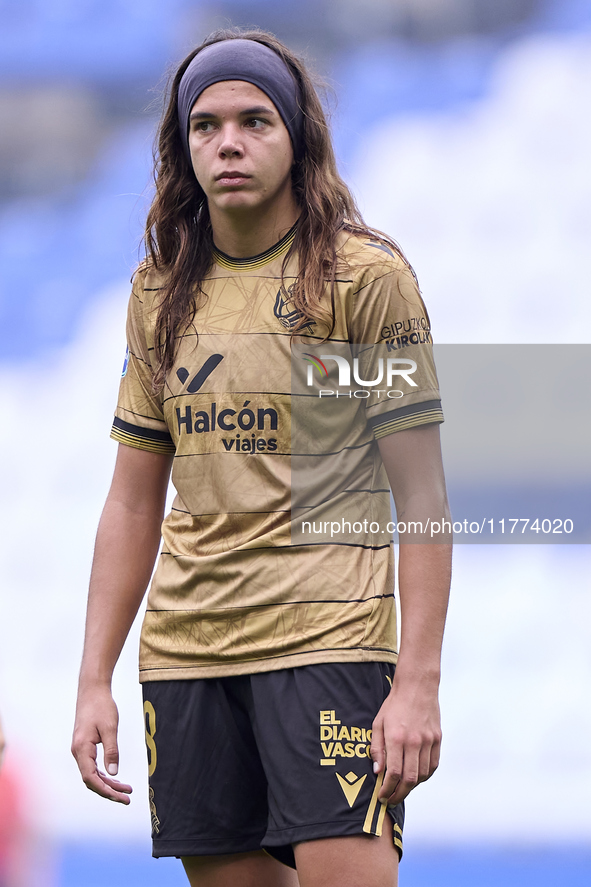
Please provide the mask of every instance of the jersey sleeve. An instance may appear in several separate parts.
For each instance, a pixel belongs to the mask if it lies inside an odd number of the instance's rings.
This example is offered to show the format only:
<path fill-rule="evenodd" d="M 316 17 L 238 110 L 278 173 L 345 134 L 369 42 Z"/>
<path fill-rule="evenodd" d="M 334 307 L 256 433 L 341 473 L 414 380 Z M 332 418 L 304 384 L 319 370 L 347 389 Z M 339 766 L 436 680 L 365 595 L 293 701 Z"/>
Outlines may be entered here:
<path fill-rule="evenodd" d="M 350 327 L 350 336 L 358 356 L 359 377 L 364 380 L 382 379 L 379 383 L 367 387 L 369 394 L 365 400 L 367 420 L 376 440 L 397 431 L 425 424 L 443 422 L 440 393 L 434 361 L 429 317 L 413 274 L 408 267 L 395 261 L 390 266 L 382 265 L 382 273 L 373 272 L 364 275 L 355 294 L 354 309 Z"/>
<path fill-rule="evenodd" d="M 174 454 L 175 446 L 164 419 L 161 397 L 152 391 L 152 381 L 153 371 L 145 326 L 145 308 L 143 284 L 144 272 L 139 272 L 136 276 L 129 304 L 126 330 L 127 338 L 127 348 L 111 435 L 113 439 L 126 445 L 156 453 Z"/>

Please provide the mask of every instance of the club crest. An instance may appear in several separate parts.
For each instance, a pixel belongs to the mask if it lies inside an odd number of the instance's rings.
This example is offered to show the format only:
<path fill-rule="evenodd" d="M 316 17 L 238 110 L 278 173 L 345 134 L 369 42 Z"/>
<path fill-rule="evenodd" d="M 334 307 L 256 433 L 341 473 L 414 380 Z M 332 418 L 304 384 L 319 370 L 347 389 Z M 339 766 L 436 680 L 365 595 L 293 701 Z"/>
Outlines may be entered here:
<path fill-rule="evenodd" d="M 274 315 L 285 328 L 289 330 L 293 330 L 303 317 L 302 313 L 295 307 L 292 296 L 294 285 L 293 283 L 289 288 L 281 287 L 277 294 L 274 307 Z M 300 332 L 306 330 L 311 331 L 315 321 L 310 321 L 301 328 Z"/>

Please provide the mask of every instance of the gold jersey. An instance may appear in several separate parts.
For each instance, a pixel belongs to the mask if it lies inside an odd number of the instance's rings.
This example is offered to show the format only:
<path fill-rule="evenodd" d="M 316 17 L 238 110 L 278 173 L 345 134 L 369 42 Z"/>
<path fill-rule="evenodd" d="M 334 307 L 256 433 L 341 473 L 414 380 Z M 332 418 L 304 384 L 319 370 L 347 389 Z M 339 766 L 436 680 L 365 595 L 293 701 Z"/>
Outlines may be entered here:
<path fill-rule="evenodd" d="M 433 359 L 428 317 L 413 277 L 401 258 L 379 243 L 345 233 L 339 237 L 339 267 L 334 295 L 335 325 L 329 339 L 317 323 L 310 323 L 292 343 L 292 330 L 299 317 L 289 294 L 298 265 L 291 258 L 282 279 L 282 262 L 294 238 L 293 228 L 276 246 L 255 258 L 234 259 L 215 250 L 213 267 L 204 283 L 205 301 L 181 339 L 174 366 L 160 395 L 153 395 L 154 331 L 161 279 L 149 266 L 136 274 L 128 315 L 128 350 L 112 432 L 116 441 L 155 452 L 174 454 L 172 480 L 178 494 L 162 526 L 163 546 L 151 586 L 141 635 L 140 676 L 141 681 L 226 676 L 334 661 L 397 661 L 390 492 L 375 438 L 406 428 L 443 420 Z"/>

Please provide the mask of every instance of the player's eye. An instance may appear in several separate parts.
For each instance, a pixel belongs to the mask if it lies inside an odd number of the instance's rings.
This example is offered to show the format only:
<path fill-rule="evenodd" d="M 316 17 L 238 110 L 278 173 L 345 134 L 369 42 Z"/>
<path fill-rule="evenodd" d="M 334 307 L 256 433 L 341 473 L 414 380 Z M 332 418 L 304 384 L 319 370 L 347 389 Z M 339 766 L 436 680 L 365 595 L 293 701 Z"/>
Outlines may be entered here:
<path fill-rule="evenodd" d="M 191 121 L 191 131 L 206 134 L 211 133 L 214 129 L 214 122 L 207 120 L 197 120 L 199 119 Z"/>
<path fill-rule="evenodd" d="M 254 129 L 261 129 L 266 125 L 266 121 L 264 119 L 256 117 L 252 117 L 254 118 L 249 118 L 246 122 L 246 127 Z"/>

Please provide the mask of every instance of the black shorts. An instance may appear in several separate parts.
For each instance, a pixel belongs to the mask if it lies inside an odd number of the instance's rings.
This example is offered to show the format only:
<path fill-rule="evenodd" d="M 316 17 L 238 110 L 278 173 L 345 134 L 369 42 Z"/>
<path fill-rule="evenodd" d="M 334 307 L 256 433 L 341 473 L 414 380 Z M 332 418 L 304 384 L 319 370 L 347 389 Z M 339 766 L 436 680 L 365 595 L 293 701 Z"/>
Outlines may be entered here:
<path fill-rule="evenodd" d="M 323 664 L 243 676 L 208 679 L 147 682 L 143 686 L 150 783 L 149 791 L 154 856 L 201 856 L 251 851 L 263 848 L 284 863 L 294 866 L 292 844 L 318 838 L 362 834 L 381 835 L 386 810 L 393 820 L 395 845 L 402 854 L 403 804 L 388 808 L 377 800 L 383 776 L 373 776 L 370 748 L 372 722 L 391 687 L 394 665 L 370 662 Z"/>

